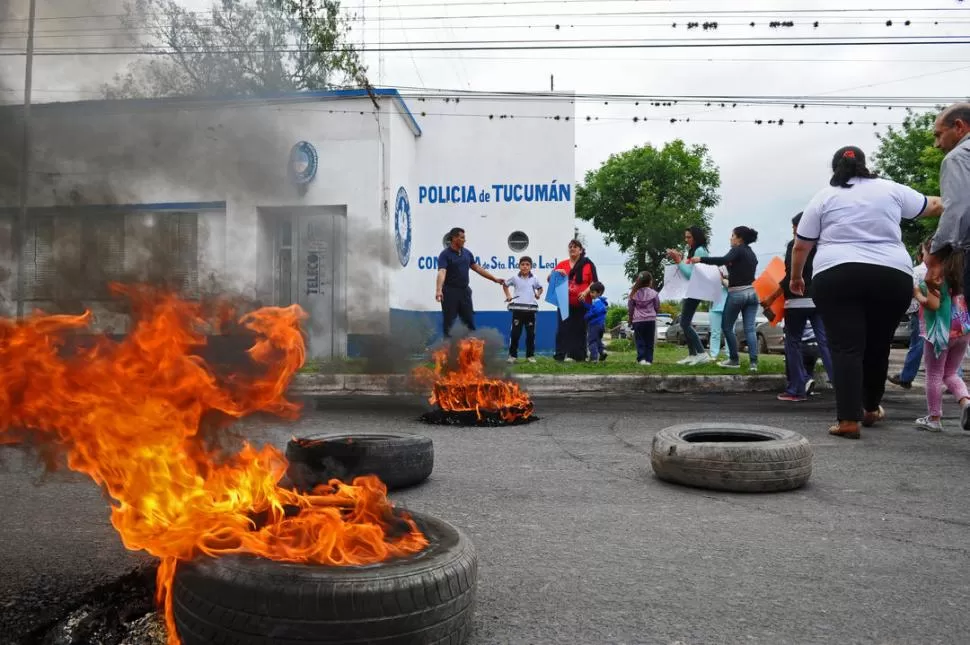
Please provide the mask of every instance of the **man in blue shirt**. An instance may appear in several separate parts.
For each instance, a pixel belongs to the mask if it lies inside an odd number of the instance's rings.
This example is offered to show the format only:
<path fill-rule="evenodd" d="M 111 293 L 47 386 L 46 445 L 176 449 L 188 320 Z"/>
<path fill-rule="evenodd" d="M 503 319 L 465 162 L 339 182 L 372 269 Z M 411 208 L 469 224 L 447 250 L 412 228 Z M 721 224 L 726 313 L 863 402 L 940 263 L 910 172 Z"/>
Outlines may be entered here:
<path fill-rule="evenodd" d="M 469 330 L 475 330 L 474 313 L 471 290 L 469 286 L 469 269 L 491 281 L 504 286 L 504 281 L 485 270 L 477 263 L 473 254 L 464 247 L 466 237 L 464 229 L 456 228 L 450 230 L 447 237 L 450 245 L 442 251 L 438 259 L 438 270 L 436 284 L 436 300 L 441 303 L 443 316 L 443 334 L 447 338 L 457 316 Z"/>

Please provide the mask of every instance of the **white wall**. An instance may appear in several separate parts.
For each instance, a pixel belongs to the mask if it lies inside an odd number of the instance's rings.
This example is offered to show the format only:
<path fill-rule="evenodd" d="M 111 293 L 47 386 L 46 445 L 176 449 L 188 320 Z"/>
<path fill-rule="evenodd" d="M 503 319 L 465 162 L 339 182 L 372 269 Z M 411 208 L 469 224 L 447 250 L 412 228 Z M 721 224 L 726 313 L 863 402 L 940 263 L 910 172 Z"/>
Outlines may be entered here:
<path fill-rule="evenodd" d="M 542 281 L 555 261 L 565 257 L 566 247 L 573 234 L 574 200 L 574 120 L 543 118 L 552 113 L 572 115 L 572 110 L 564 110 L 561 102 L 551 103 L 512 100 L 500 101 L 462 98 L 459 102 L 436 99 L 409 102 L 424 133 L 417 142 L 416 162 L 407 187 L 412 206 L 412 249 L 410 262 L 397 275 L 390 306 L 411 310 L 434 311 L 441 307 L 434 300 L 435 265 L 429 259 L 436 258 L 442 249 L 442 237 L 454 225 L 466 229 L 467 247 L 480 258 L 483 266 L 498 276 L 511 276 L 518 268 L 509 266 L 509 257 L 522 255 L 510 250 L 506 238 L 517 229 L 529 235 L 530 245 L 524 253 L 547 266 L 536 269 Z M 505 201 L 502 193 L 497 201 L 494 185 L 518 185 L 515 195 L 522 196 L 522 186 L 548 185 L 567 185 L 569 201 Z M 501 288 L 474 275 L 470 279 L 477 311 L 496 311 L 506 309 Z M 476 202 L 432 203 L 430 193 L 438 187 L 475 186 Z M 503 114 L 514 114 L 516 118 L 501 118 Z M 489 201 L 480 200 L 483 193 Z"/>

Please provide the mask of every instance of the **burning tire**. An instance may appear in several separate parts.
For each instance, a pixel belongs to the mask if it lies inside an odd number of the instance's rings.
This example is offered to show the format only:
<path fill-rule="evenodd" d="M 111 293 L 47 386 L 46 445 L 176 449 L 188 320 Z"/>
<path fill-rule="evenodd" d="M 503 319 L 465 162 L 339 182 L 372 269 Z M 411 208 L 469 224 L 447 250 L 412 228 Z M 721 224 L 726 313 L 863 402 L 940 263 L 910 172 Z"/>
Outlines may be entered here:
<path fill-rule="evenodd" d="M 298 490 L 309 491 L 319 484 L 325 484 L 333 478 L 348 482 L 358 475 L 376 474 L 390 490 L 412 486 L 422 482 L 432 473 L 434 462 L 434 452 L 432 440 L 424 436 L 399 433 L 385 433 L 379 434 L 357 433 L 353 434 L 320 434 L 291 440 L 286 447 L 286 456 L 290 464 L 287 474 L 290 481 Z"/>
<path fill-rule="evenodd" d="M 653 438 L 651 461 L 654 472 L 662 480 L 694 487 L 737 492 L 774 492 L 796 489 L 804 485 L 811 476 L 813 452 L 808 440 L 798 433 L 768 426 L 737 424 L 728 426 L 716 423 L 676 425 L 662 430 Z"/>
<path fill-rule="evenodd" d="M 462 644 L 470 632 L 477 584 L 477 556 L 469 539 L 449 524 L 428 516 L 410 513 L 431 544 L 424 551 L 412 557 L 361 567 L 338 567 L 285 563 L 243 556 L 204 558 L 178 564 L 174 582 L 174 617 L 183 645 L 210 645 L 217 642 L 239 645 L 317 645 L 379 643 L 386 645 Z"/>

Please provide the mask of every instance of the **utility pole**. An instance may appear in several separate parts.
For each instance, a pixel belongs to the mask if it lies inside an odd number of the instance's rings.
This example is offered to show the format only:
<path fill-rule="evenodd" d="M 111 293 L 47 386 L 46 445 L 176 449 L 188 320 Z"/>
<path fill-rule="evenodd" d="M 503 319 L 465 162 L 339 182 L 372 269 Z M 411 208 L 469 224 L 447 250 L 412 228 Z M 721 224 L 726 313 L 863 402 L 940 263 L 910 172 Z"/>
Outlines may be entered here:
<path fill-rule="evenodd" d="M 17 229 L 18 250 L 17 269 L 17 318 L 23 318 L 24 314 L 26 293 L 25 258 L 27 242 L 27 223 L 28 211 L 30 148 L 31 144 L 31 117 L 32 67 L 34 48 L 34 33 L 36 6 L 36 0 L 29 0 L 29 12 L 25 72 L 25 82 L 23 112 L 23 143 L 21 161 L 21 169 L 19 187 L 19 213 Z"/>
<path fill-rule="evenodd" d="M 554 75 L 551 74 L 550 77 L 550 92 L 554 92 Z"/>

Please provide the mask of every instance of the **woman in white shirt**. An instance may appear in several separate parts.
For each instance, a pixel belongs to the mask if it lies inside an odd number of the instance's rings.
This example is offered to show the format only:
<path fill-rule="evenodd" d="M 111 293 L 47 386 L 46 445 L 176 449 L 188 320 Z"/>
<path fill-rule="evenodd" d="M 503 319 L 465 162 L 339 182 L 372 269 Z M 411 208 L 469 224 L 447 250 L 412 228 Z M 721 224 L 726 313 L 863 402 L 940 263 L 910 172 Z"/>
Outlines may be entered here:
<path fill-rule="evenodd" d="M 939 197 L 926 197 L 909 187 L 879 178 L 867 169 L 864 152 L 851 146 L 838 149 L 833 158 L 830 186 L 818 192 L 805 209 L 798 229 L 792 264 L 791 292 L 804 296 L 803 268 L 810 250 L 817 244 L 811 294 L 827 331 L 833 366 L 838 423 L 829 430 L 832 435 L 854 439 L 860 438 L 860 425 L 870 427 L 885 417 L 881 402 L 885 387 L 890 347 L 894 332 L 912 297 L 912 264 L 901 235 L 900 221 L 920 216 L 937 217 L 943 212 Z"/>

